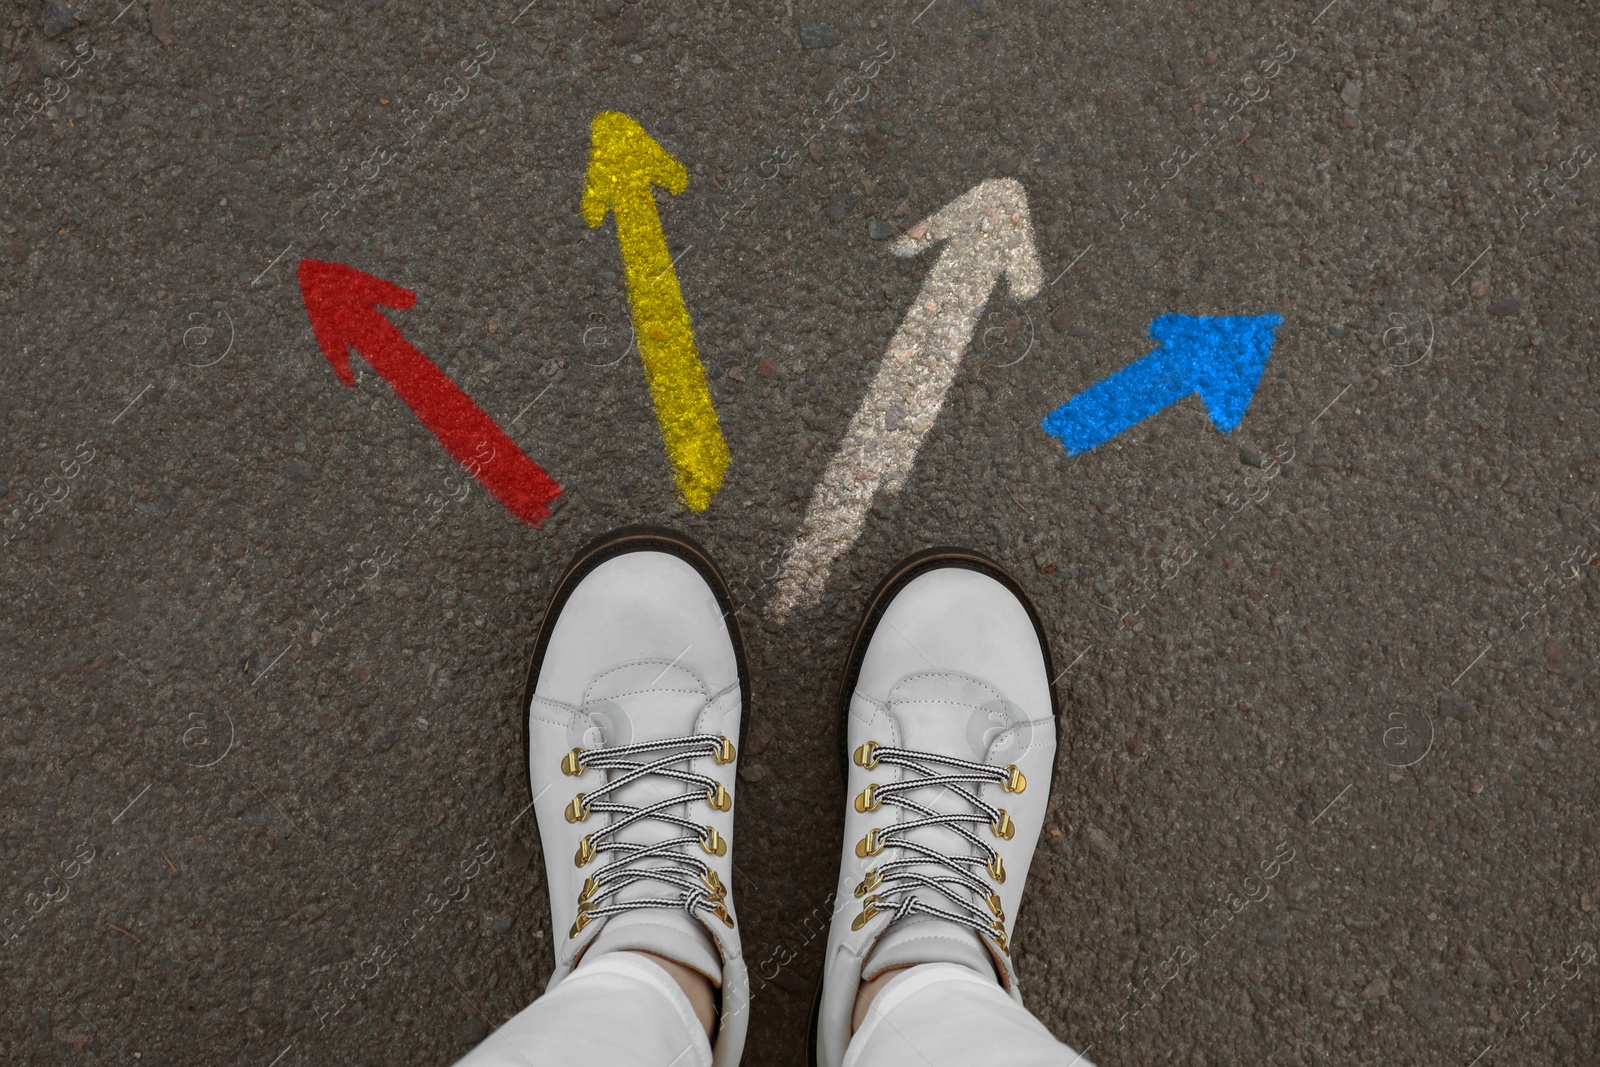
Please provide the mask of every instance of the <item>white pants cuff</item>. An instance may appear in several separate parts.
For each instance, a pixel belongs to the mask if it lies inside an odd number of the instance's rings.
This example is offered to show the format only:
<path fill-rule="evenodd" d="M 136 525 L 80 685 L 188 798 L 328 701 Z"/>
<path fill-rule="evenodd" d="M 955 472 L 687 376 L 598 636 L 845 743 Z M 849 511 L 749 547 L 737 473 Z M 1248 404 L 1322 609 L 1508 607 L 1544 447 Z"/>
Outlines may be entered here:
<path fill-rule="evenodd" d="M 842 1067 L 987 1067 L 1093 1067 L 1075 1051 L 1055 1039 L 1047 1028 L 996 984 L 964 967 L 943 962 L 909 967 L 880 990 L 846 1052 Z"/>
<path fill-rule="evenodd" d="M 458 1063 L 458 1067 L 712 1067 L 711 1046 L 687 996 L 665 970 L 632 952 L 613 952 L 584 962 L 560 983 L 506 1023 Z"/>

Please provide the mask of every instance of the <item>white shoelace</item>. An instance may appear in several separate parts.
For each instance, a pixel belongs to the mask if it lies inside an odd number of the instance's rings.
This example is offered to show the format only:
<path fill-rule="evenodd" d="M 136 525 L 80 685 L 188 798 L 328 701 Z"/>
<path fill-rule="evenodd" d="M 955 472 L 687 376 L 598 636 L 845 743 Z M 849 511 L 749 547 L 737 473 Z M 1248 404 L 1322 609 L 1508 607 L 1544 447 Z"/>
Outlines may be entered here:
<path fill-rule="evenodd" d="M 1016 832 L 1007 812 L 982 800 L 970 786 L 998 784 L 1009 793 L 1022 793 L 1027 781 L 1014 764 L 1001 767 L 923 751 L 886 747 L 869 740 L 855 751 L 854 762 L 869 771 L 880 766 L 903 767 L 909 774 L 902 782 L 870 783 L 854 801 L 857 812 L 867 813 L 886 805 L 902 808 L 916 816 L 885 829 L 871 828 L 856 846 L 857 857 L 866 858 L 892 848 L 913 854 L 887 861 L 868 871 L 854 893 L 863 900 L 863 911 L 851 925 L 858 931 L 877 913 L 893 912 L 891 924 L 915 912 L 958 923 L 995 942 L 1002 953 L 1009 953 L 1003 909 L 998 893 L 973 870 L 982 870 L 995 885 L 1006 881 L 1001 853 L 969 828 L 986 826 L 996 839 L 1009 840 Z M 952 855 L 913 839 L 914 832 L 935 825 L 957 834 L 973 847 L 975 854 Z M 952 793 L 972 810 L 943 813 L 911 797 L 911 793 L 929 789 Z M 929 890 L 953 905 L 949 910 L 922 898 L 916 890 Z"/>
<path fill-rule="evenodd" d="M 736 754 L 732 741 L 718 735 L 700 734 L 597 749 L 574 748 L 562 761 L 563 773 L 577 777 L 592 769 L 618 773 L 592 790 L 578 793 L 566 808 L 566 820 L 577 824 L 596 812 L 616 816 L 608 825 L 582 838 L 574 860 L 580 869 L 602 854 L 617 854 L 586 879 L 578 901 L 577 916 L 569 936 L 574 937 L 595 918 L 645 908 L 678 908 L 708 911 L 732 928 L 734 922 L 726 906 L 726 888 L 714 870 L 687 850 L 696 844 L 710 856 L 725 856 L 728 843 L 714 827 L 691 821 L 671 809 L 702 803 L 724 813 L 732 807 L 732 797 L 718 780 L 676 765 L 710 757 L 721 766 L 732 762 Z M 652 774 L 691 786 L 691 792 L 638 808 L 603 798 Z M 662 821 L 686 832 L 682 836 L 646 845 L 621 840 L 625 830 L 646 820 Z M 677 891 L 671 895 L 620 901 L 614 899 L 622 890 L 642 882 L 656 882 Z M 644 764 L 633 758 L 640 755 L 658 757 Z"/>

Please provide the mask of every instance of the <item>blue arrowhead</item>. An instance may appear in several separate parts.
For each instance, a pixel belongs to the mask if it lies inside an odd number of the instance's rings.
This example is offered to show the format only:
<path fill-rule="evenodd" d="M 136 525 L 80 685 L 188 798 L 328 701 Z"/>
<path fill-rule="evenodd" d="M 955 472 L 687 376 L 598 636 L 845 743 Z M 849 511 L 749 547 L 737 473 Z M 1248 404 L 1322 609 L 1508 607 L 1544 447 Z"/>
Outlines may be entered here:
<path fill-rule="evenodd" d="M 1271 354 L 1281 315 L 1213 317 L 1166 314 L 1152 321 L 1148 333 L 1161 345 L 1139 360 L 1095 384 L 1046 416 L 1040 428 L 1061 440 L 1069 455 L 1091 450 L 1192 393 L 1198 394 L 1219 432 L 1229 433 L 1240 423 L 1255 392 Z"/>

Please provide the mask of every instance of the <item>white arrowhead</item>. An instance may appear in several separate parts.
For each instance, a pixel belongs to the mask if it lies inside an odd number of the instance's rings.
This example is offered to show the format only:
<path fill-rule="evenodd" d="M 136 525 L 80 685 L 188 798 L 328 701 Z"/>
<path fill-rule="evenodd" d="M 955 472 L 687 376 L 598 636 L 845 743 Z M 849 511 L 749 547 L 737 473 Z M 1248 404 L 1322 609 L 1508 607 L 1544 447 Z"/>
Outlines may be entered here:
<path fill-rule="evenodd" d="M 851 547 L 860 534 L 866 514 L 878 490 L 898 491 L 909 473 L 926 432 L 932 427 L 988 298 L 1003 274 L 1014 296 L 1024 300 L 1038 294 L 1042 279 L 1032 234 L 1025 190 L 1015 179 L 991 179 L 977 185 L 896 241 L 894 253 L 910 256 L 942 242 L 945 246 L 890 344 L 876 376 L 829 467 L 810 500 L 805 519 L 789 551 L 767 614 L 780 619 L 819 597 L 831 562 Z"/>

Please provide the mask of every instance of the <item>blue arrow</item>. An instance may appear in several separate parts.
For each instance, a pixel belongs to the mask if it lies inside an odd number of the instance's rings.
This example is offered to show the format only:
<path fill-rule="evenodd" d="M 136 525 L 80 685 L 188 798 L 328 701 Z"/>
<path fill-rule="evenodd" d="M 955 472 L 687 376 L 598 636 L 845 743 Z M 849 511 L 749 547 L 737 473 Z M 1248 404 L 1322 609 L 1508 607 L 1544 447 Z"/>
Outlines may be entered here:
<path fill-rule="evenodd" d="M 1192 393 L 1198 393 L 1219 432 L 1229 433 L 1239 424 L 1257 388 L 1273 346 L 1281 315 L 1215 317 L 1166 314 L 1152 321 L 1148 333 L 1161 345 L 1144 357 L 1083 391 L 1047 415 L 1040 428 L 1061 440 L 1068 454 L 1075 455 L 1095 448 Z"/>

